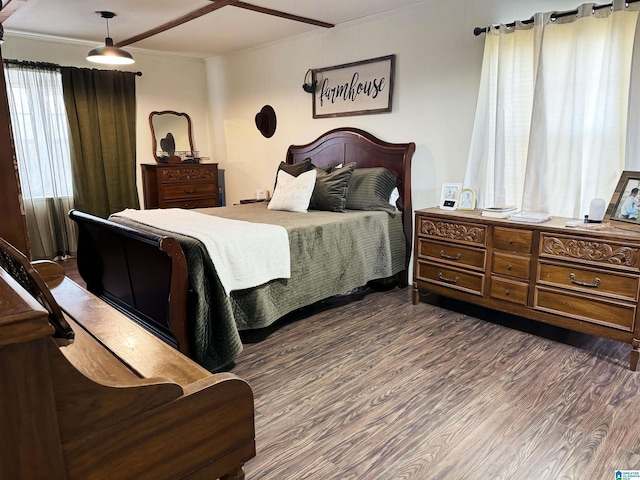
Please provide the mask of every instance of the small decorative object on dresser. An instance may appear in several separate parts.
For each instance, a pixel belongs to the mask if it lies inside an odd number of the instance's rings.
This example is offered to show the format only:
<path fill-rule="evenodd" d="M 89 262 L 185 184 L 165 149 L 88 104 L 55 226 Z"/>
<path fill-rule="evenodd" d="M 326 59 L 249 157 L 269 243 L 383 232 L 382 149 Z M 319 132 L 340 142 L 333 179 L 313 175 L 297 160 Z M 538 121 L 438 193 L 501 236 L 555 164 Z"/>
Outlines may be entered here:
<path fill-rule="evenodd" d="M 420 290 L 426 290 L 449 297 L 576 331 L 596 335 L 631 344 L 630 369 L 636 370 L 639 357 L 640 337 L 640 321 L 638 308 L 640 285 L 640 233 L 613 228 L 603 229 L 571 228 L 565 225 L 571 219 L 555 217 L 541 223 L 516 222 L 508 219 L 485 217 L 478 211 L 443 212 L 439 207 L 416 211 L 415 222 L 413 304 L 418 304 Z"/>
<path fill-rule="evenodd" d="M 144 203 L 146 209 L 155 208 L 194 208 L 215 207 L 219 206 L 220 199 L 219 195 L 217 163 L 199 164 L 146 164 L 142 164 Z"/>
<path fill-rule="evenodd" d="M 640 172 L 630 171 L 624 171 L 621 176 L 612 197 L 604 217 L 604 222 L 610 222 L 618 228 L 640 231 L 640 222 L 638 219 L 640 211 L 639 198 L 640 200 Z"/>
<path fill-rule="evenodd" d="M 454 210 L 458 207 L 458 203 L 462 187 L 462 183 L 443 183 L 442 190 L 440 206 L 441 209 Z"/>
<path fill-rule="evenodd" d="M 463 210 L 474 210 L 476 205 L 476 194 L 474 190 L 470 188 L 465 188 L 461 191 L 459 200 L 458 209 Z"/>

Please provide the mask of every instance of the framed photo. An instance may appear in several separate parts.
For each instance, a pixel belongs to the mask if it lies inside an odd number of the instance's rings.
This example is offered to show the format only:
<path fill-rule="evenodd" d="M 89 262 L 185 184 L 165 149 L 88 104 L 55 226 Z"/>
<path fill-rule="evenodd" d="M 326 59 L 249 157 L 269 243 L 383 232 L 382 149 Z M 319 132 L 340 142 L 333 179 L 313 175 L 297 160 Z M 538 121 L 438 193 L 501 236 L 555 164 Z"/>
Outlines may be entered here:
<path fill-rule="evenodd" d="M 623 171 L 612 197 L 608 207 L 603 222 L 610 222 L 612 226 L 625 229 L 640 231 L 640 172 L 630 171 Z"/>
<path fill-rule="evenodd" d="M 442 187 L 442 192 L 440 206 L 441 209 L 455 210 L 458 206 L 460 195 L 462 188 L 462 183 L 445 183 Z"/>
<path fill-rule="evenodd" d="M 394 77 L 395 55 L 387 56 L 313 70 L 313 81 L 317 82 L 317 87 L 313 97 L 313 118 L 337 117 L 391 112 Z"/>
<path fill-rule="evenodd" d="M 460 193 L 458 205 L 458 209 L 463 210 L 474 210 L 476 205 L 476 194 L 474 190 L 470 188 L 463 188 Z"/>

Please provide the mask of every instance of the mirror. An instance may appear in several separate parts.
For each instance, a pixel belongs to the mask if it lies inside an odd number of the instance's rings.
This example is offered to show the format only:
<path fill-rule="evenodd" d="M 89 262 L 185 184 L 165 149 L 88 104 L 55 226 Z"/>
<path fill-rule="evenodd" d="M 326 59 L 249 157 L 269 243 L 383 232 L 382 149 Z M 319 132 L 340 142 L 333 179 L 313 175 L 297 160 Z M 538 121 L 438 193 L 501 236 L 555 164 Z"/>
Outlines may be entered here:
<path fill-rule="evenodd" d="M 180 113 L 173 111 L 155 111 L 150 113 L 149 120 L 152 135 L 153 153 L 157 162 L 162 163 L 179 163 L 183 162 L 192 163 L 196 163 L 200 160 L 194 154 L 192 135 L 192 130 L 190 117 L 185 113 Z"/>
<path fill-rule="evenodd" d="M 628 171 L 624 171 L 617 185 L 604 218 L 604 222 L 610 222 L 612 226 L 620 228 L 640 231 L 640 172 Z"/>

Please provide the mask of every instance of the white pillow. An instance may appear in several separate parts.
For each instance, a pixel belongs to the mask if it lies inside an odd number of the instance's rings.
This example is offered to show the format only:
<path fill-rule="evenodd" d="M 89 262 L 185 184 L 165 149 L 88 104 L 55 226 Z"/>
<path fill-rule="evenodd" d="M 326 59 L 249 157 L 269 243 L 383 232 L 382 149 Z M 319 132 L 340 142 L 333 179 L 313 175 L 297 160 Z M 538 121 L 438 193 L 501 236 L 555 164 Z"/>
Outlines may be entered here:
<path fill-rule="evenodd" d="M 399 197 L 399 192 L 397 187 L 395 188 L 394 188 L 390 196 L 389 202 L 392 206 L 396 207 L 396 203 Z"/>
<path fill-rule="evenodd" d="M 302 173 L 295 177 L 282 170 L 278 170 L 276 186 L 272 197 L 268 205 L 268 209 L 275 210 L 282 210 L 296 212 L 307 212 L 316 181 L 316 170 L 315 169 Z"/>

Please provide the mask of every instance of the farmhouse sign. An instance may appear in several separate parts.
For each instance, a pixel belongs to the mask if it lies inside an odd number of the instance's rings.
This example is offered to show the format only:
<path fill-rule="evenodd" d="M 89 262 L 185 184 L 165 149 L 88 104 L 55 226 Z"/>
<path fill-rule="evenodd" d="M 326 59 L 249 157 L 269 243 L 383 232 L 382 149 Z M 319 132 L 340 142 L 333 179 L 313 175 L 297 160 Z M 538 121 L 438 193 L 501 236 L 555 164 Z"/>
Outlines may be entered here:
<path fill-rule="evenodd" d="M 395 55 L 388 56 L 313 70 L 314 80 L 318 83 L 313 99 L 313 118 L 335 117 L 390 112 L 392 108 L 392 98 Z"/>

